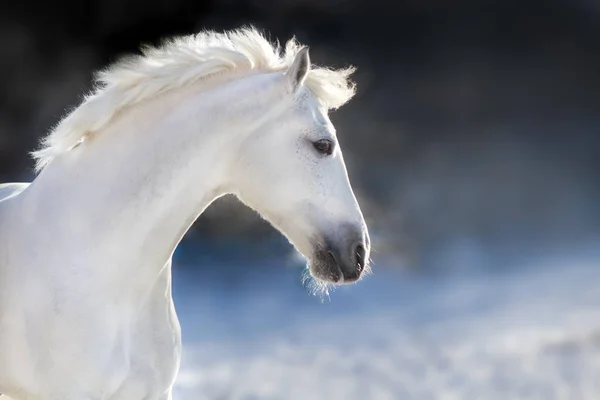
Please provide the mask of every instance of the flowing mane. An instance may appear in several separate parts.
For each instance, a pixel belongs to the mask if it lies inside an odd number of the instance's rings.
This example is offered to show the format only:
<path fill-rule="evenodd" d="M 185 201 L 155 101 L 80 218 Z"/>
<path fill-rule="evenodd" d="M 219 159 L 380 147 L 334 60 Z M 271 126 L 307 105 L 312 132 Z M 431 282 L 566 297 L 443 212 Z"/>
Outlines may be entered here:
<path fill-rule="evenodd" d="M 68 151 L 89 136 L 106 127 L 118 112 L 128 107 L 171 90 L 220 75 L 248 73 L 252 71 L 267 72 L 283 70 L 290 66 L 295 56 L 303 46 L 294 39 L 288 41 L 283 50 L 278 43 L 271 43 L 253 26 L 222 33 L 207 31 L 197 34 L 170 39 L 159 47 L 146 47 L 142 49 L 142 55 L 125 58 L 97 74 L 95 80 L 96 87 L 79 106 L 58 123 L 51 133 L 42 140 L 41 148 L 31 153 L 36 162 L 36 171 L 40 171 L 55 157 Z M 318 67 L 312 67 L 305 83 L 325 108 L 336 109 L 351 99 L 355 92 L 355 84 L 348 78 L 354 70 L 352 67 L 336 70 Z"/>

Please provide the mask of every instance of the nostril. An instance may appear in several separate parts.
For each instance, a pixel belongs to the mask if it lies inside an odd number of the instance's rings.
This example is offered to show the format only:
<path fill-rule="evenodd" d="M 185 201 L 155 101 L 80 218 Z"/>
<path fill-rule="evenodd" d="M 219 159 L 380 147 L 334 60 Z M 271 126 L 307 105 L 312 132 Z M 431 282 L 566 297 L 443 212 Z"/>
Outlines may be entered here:
<path fill-rule="evenodd" d="M 356 248 L 355 252 L 356 260 L 356 267 L 358 271 L 359 275 L 362 272 L 365 266 L 365 259 L 366 251 L 363 245 L 359 244 Z"/>
<path fill-rule="evenodd" d="M 333 264 L 337 265 L 337 261 L 333 253 L 334 252 L 328 251 L 327 253 L 330 259 L 333 263 Z"/>

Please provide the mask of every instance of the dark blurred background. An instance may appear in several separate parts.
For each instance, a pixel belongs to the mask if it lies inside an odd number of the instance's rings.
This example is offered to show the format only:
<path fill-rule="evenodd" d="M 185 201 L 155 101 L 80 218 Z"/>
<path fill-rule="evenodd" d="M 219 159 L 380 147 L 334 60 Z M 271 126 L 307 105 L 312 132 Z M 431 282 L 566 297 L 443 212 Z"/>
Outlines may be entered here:
<path fill-rule="evenodd" d="M 310 46 L 314 63 L 337 66 L 356 65 L 357 98 L 333 115 L 346 156 L 350 176 L 374 236 L 375 258 L 391 249 L 399 258 L 397 263 L 411 267 L 434 266 L 433 258 L 461 257 L 462 248 L 476 248 L 483 258 L 494 252 L 494 260 L 559 247 L 565 248 L 600 231 L 600 2 L 590 0 L 550 1 L 336 0 L 147 0 L 47 1 L 22 0 L 1 3 L 0 18 L 0 182 L 34 179 L 29 152 L 70 107 L 76 106 L 90 85 L 93 72 L 127 53 L 136 52 L 141 43 L 157 43 L 166 36 L 193 33 L 203 29 L 228 29 L 252 23 L 283 42 L 293 35 Z M 210 239 L 267 241 L 279 234 L 232 198 L 221 200 L 199 219 L 186 241 Z"/>

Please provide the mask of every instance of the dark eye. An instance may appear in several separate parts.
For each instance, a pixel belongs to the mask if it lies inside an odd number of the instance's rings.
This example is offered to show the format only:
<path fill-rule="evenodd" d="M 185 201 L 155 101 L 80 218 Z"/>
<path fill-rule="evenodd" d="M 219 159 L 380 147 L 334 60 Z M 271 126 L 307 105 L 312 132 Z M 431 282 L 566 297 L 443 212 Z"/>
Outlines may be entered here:
<path fill-rule="evenodd" d="M 313 142 L 313 144 L 314 148 L 320 153 L 328 155 L 331 155 L 333 151 L 333 143 L 329 140 L 325 139 L 324 139 Z"/>

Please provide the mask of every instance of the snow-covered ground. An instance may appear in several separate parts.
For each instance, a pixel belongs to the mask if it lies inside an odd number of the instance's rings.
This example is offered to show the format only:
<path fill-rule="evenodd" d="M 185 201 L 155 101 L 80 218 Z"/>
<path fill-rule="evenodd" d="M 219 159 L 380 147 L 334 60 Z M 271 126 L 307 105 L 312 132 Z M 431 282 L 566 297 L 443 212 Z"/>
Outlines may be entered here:
<path fill-rule="evenodd" d="M 232 266 L 215 262 L 198 268 L 174 268 L 175 299 L 184 334 L 184 354 L 175 394 L 175 400 L 228 399 L 300 400 L 459 399 L 505 400 L 510 399 L 563 399 L 586 400 L 600 399 L 600 255 L 599 251 L 553 255 L 516 265 L 493 269 L 461 269 L 443 274 L 409 272 L 386 267 L 385 261 L 375 267 L 374 274 L 356 285 L 339 288 L 324 299 L 311 295 L 301 286 L 298 269 L 283 267 L 281 258 L 263 262 L 252 261 L 238 279 L 231 279 L 232 272 L 218 271 Z"/>

